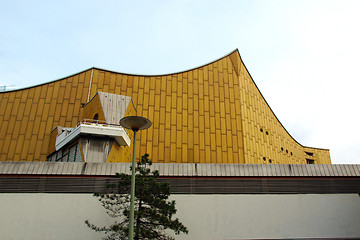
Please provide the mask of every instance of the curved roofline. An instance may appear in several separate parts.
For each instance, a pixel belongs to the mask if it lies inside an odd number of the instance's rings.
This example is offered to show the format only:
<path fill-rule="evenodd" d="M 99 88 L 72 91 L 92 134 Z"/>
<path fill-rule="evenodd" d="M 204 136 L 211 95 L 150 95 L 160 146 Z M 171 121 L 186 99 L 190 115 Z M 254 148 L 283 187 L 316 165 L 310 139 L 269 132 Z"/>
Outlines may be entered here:
<path fill-rule="evenodd" d="M 224 56 L 205 64 L 190 69 L 184 70 L 177 72 L 168 73 L 164 74 L 137 74 L 127 73 L 105 69 L 104 68 L 92 67 L 76 73 L 65 76 L 55 80 L 51 80 L 51 81 L 38 84 L 30 86 L 17 89 L 14 89 L 0 92 L 0 94 L 3 93 L 13 92 L 16 91 L 28 89 L 35 87 L 41 86 L 47 84 L 48 84 L 65 79 L 85 72 L 94 69 L 102 71 L 105 71 L 113 73 L 122 74 L 128 76 L 133 76 L 154 77 L 159 77 L 172 75 L 179 74 L 192 71 L 207 66 L 223 59 L 229 56 L 235 52 L 238 51 L 237 47 L 236 49 L 232 51 Z"/>
<path fill-rule="evenodd" d="M 164 74 L 134 74 L 115 71 L 105 69 L 101 68 L 93 67 L 87 69 L 67 76 L 54 80 L 47 82 L 27 87 L 5 91 L 0 92 L 0 94 L 5 93 L 13 92 L 32 88 L 59 81 L 94 69 L 102 71 L 105 71 L 113 73 L 121 74 L 129 76 L 133 76 L 154 77 L 159 77 L 172 75 L 184 73 L 196 70 L 212 64 L 225 58 L 236 52 L 237 52 L 238 55 L 241 62 L 244 66 L 256 88 L 267 105 L 276 119 L 280 124 L 289 136 L 298 144 L 303 147 L 307 148 L 311 148 L 321 150 L 325 150 L 329 151 L 329 149 L 322 148 L 308 147 L 301 144 L 290 134 L 278 118 L 261 92 L 250 73 L 243 60 L 239 52 L 238 48 L 236 48 L 236 49 L 225 55 L 208 63 L 190 69 L 177 72 L 170 73 Z"/>
<path fill-rule="evenodd" d="M 121 74 L 129 76 L 134 76 L 153 77 L 159 77 L 172 75 L 184 73 L 196 70 L 212 64 L 225 58 L 229 56 L 235 52 L 239 52 L 238 51 L 237 47 L 236 49 L 227 54 L 222 57 L 218 58 L 217 59 L 205 64 L 190 69 L 184 70 L 177 72 L 168 73 L 164 74 L 134 74 L 121 72 L 94 67 L 90 69 L 95 69 L 103 71 L 107 71 L 109 72 Z"/>
<path fill-rule="evenodd" d="M 237 52 L 241 62 L 244 66 L 251 79 L 255 86 L 258 91 L 265 102 L 276 119 L 280 124 L 282 127 L 291 138 L 298 144 L 304 148 L 310 148 L 320 150 L 325 150 L 329 151 L 330 150 L 325 148 L 321 148 L 311 147 L 305 146 L 298 142 L 288 131 L 276 115 L 263 95 L 255 82 L 248 69 L 243 61 L 239 52 L 238 50 Z"/>
<path fill-rule="evenodd" d="M 16 91 L 24 90 L 40 86 L 48 84 L 62 80 L 66 79 L 67 78 L 72 77 L 79 74 L 86 72 L 90 70 L 95 69 L 95 67 L 93 67 L 88 69 L 69 75 L 68 75 L 64 77 L 58 78 L 60 79 L 53 80 L 46 82 L 30 86 L 16 89 L 13 89 L 8 91 L 4 91 L 0 92 L 0 94 L 3 93 L 15 92 Z"/>

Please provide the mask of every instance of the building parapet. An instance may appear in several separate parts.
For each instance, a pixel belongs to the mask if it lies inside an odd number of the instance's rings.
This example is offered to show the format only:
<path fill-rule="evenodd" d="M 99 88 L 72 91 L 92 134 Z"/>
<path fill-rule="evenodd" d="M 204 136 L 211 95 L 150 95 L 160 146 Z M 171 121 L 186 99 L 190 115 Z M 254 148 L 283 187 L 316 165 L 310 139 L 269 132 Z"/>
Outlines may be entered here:
<path fill-rule="evenodd" d="M 153 163 L 150 169 L 159 171 L 160 176 L 181 177 L 181 176 L 188 177 L 360 177 L 360 164 L 321 164 L 317 165 L 307 164 L 240 164 L 207 164 L 185 163 Z M 0 175 L 66 175 L 89 176 L 115 176 L 116 173 L 130 173 L 130 167 L 131 163 L 110 163 L 78 162 L 7 162 L 0 162 Z"/>

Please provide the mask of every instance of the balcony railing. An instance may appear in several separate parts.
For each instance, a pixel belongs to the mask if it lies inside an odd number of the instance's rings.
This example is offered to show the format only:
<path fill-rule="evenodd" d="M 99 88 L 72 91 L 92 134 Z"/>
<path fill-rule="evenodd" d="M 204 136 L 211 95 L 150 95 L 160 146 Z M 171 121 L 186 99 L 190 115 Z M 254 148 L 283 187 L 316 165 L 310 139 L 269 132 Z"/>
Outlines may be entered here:
<path fill-rule="evenodd" d="M 128 131 L 119 125 L 115 124 L 109 124 L 104 121 L 88 119 L 85 119 L 77 124 L 75 128 L 64 128 L 64 131 L 57 136 L 55 146 L 57 151 L 62 148 L 62 147 L 76 139 L 82 135 L 103 136 L 108 136 L 115 139 L 117 143 L 121 146 L 130 146 L 131 140 L 130 140 Z"/>

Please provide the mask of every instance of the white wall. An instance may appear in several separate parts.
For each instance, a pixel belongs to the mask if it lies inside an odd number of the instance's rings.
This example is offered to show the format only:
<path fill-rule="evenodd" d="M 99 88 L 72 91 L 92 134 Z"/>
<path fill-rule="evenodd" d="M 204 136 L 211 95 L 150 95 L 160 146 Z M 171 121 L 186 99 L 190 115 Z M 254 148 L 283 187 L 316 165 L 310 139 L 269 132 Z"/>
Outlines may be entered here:
<path fill-rule="evenodd" d="M 90 194 L 17 194 L 0 194 L 0 239 L 4 239 L 8 240 L 12 239 L 16 240 L 27 239 L 39 240 L 46 239 L 86 239 L 90 240 L 101 239 L 104 235 L 94 232 L 85 225 L 84 220 L 91 219 L 95 224 L 110 223 L 109 219 L 99 201 Z"/>
<path fill-rule="evenodd" d="M 176 239 L 226 239 L 283 238 L 311 238 L 348 237 L 360 237 L 360 197 L 356 194 L 339 194 L 305 195 L 296 194 L 292 195 L 210 195 L 210 197 L 205 195 L 181 195 L 175 196 L 177 203 L 178 211 L 177 215 L 189 229 L 189 237 L 180 237 Z"/>
<path fill-rule="evenodd" d="M 356 194 L 297 194 L 293 195 L 171 195 L 176 200 L 178 212 L 176 216 L 189 228 L 189 235 L 178 235 L 175 239 L 186 239 L 207 240 L 212 239 L 281 238 L 295 238 L 360 237 L 360 197 Z M 90 194 L 0 194 L 0 239 L 88 239 L 101 239 L 102 235 L 91 230 L 83 223 L 87 219 L 96 224 L 109 224 L 111 220 L 95 197 Z"/>

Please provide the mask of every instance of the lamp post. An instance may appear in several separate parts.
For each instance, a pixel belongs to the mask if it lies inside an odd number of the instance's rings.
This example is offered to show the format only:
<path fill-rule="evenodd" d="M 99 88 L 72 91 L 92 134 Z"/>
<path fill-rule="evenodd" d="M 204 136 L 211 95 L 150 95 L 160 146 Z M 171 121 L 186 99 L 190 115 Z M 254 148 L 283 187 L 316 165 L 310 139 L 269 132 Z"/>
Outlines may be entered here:
<path fill-rule="evenodd" d="M 135 167 L 136 151 L 136 137 L 137 131 L 142 130 L 144 130 L 150 127 L 152 123 L 149 119 L 143 117 L 137 116 L 129 116 L 122 118 L 120 121 L 120 125 L 125 128 L 130 129 L 133 131 L 134 135 L 133 142 L 133 147 L 132 168 L 131 180 L 130 207 L 130 213 L 129 234 L 129 240 L 133 240 L 134 230 L 134 209 L 135 187 L 135 171 L 136 165 Z"/>

